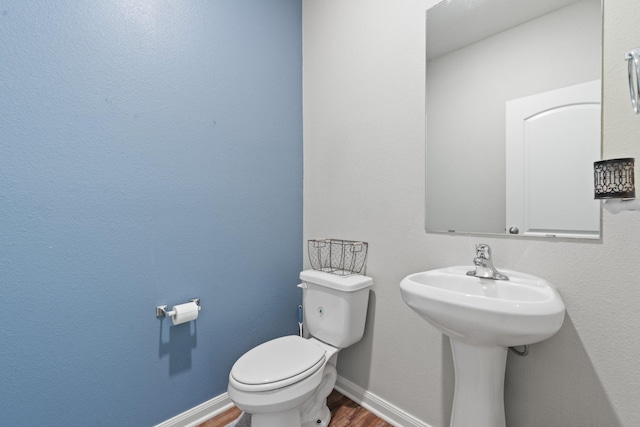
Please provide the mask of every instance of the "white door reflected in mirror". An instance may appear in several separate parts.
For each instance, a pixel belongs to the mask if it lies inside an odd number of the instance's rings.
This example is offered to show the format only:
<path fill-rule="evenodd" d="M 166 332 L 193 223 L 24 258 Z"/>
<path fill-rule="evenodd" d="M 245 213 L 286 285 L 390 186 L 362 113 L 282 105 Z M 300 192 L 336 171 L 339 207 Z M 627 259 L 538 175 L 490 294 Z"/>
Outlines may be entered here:
<path fill-rule="evenodd" d="M 593 162 L 600 158 L 601 81 L 597 80 L 507 102 L 506 109 L 506 229 L 516 227 L 522 235 L 580 238 L 598 238 L 600 225 L 600 206 L 593 193 Z"/>

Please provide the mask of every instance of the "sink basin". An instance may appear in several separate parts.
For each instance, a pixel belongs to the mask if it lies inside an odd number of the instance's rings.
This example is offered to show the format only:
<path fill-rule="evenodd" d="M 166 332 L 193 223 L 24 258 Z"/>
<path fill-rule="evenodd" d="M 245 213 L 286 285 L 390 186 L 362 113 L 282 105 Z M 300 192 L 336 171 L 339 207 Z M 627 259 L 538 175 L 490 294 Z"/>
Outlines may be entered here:
<path fill-rule="evenodd" d="M 475 270 L 473 266 L 457 266 L 412 274 L 404 278 L 400 284 L 402 296 L 407 305 L 433 326 L 450 337 L 455 373 L 454 396 L 450 427 L 506 427 L 504 411 L 504 378 L 508 347 L 532 344 L 548 338 L 557 332 L 562 325 L 565 312 L 564 303 L 553 285 L 541 278 L 509 270 L 501 270 L 511 280 L 495 280 L 466 275 L 467 271 Z"/>
<path fill-rule="evenodd" d="M 465 272 L 473 270 L 474 266 L 457 266 L 412 274 L 403 279 L 400 285 L 404 301 L 422 317 L 446 335 L 471 344 L 497 345 L 506 347 L 532 344 L 550 337 L 559 330 L 563 322 L 565 309 L 564 304 L 555 287 L 545 280 L 537 277 L 513 271 L 503 270 L 511 280 L 494 280 L 468 276 Z"/>

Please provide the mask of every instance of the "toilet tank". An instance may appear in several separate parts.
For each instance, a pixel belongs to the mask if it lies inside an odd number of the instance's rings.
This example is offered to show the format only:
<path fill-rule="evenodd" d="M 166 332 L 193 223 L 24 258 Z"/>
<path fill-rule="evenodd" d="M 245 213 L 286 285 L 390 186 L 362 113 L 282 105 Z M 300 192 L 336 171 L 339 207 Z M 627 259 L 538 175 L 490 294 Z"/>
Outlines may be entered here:
<path fill-rule="evenodd" d="M 314 270 L 305 270 L 299 275 L 302 281 L 305 322 L 306 329 L 310 335 L 326 343 L 338 348 L 345 348 L 361 340 L 364 332 L 368 303 L 369 290 L 373 283 L 373 279 L 362 275 L 340 276 Z"/>

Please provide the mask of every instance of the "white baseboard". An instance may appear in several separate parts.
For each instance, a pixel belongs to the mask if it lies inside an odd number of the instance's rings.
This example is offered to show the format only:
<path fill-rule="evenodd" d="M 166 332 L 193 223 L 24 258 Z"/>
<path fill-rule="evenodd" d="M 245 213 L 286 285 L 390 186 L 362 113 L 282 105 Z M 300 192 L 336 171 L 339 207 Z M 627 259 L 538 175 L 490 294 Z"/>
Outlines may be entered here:
<path fill-rule="evenodd" d="M 338 391 L 387 422 L 397 427 L 432 427 L 378 396 L 363 389 L 354 383 L 342 377 L 338 376 L 335 387 Z M 233 404 L 226 392 L 155 426 L 156 427 L 195 427 L 199 424 L 220 414 L 233 406 Z"/>
<path fill-rule="evenodd" d="M 178 415 L 155 426 L 156 427 L 194 427 L 214 417 L 231 408 L 233 404 L 226 392 L 205 402 Z"/>
<path fill-rule="evenodd" d="M 363 389 L 354 383 L 342 377 L 338 376 L 335 387 L 335 389 L 341 393 L 387 422 L 397 427 L 432 427 L 404 411 L 387 401 Z"/>

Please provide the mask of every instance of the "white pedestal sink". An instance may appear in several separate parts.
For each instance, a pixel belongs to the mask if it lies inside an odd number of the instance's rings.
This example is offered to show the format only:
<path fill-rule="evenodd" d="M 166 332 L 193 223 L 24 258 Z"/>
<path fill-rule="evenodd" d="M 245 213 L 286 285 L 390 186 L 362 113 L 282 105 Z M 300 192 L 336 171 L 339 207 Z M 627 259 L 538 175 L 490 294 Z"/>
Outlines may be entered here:
<path fill-rule="evenodd" d="M 503 270 L 511 280 L 496 280 L 467 276 L 466 271 L 474 270 L 474 266 L 457 266 L 411 274 L 402 280 L 400 286 L 404 301 L 425 320 L 450 337 L 456 377 L 451 427 L 505 427 L 504 402 L 504 377 L 508 347 L 532 344 L 550 337 L 559 330 L 563 322 L 565 310 L 564 303 L 553 285 L 537 277 L 513 271 Z"/>

